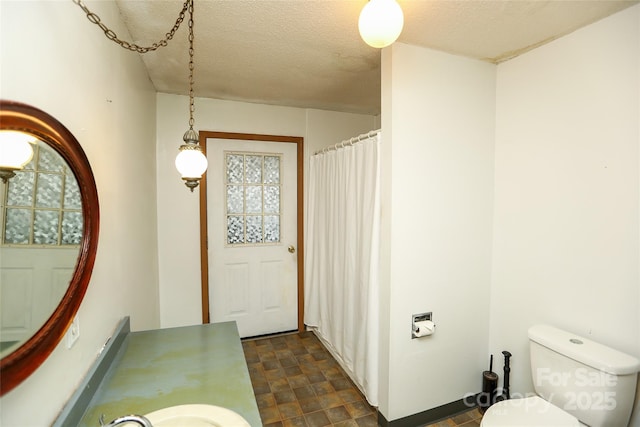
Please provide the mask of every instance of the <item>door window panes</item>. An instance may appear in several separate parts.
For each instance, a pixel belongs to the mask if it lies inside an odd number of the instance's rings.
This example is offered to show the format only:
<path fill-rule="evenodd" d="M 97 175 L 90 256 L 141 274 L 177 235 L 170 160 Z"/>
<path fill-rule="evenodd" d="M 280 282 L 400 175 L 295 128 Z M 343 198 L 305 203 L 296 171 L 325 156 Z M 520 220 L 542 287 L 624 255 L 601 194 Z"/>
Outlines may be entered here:
<path fill-rule="evenodd" d="M 59 174 L 45 173 L 38 173 L 37 177 L 36 196 L 36 206 L 46 208 L 58 208 L 61 206 L 63 193 L 62 188 L 63 177 Z"/>
<path fill-rule="evenodd" d="M 56 245 L 58 242 L 58 238 L 60 222 L 60 216 L 58 211 L 48 210 L 36 210 L 35 215 L 33 235 L 33 244 L 52 245 Z"/>
<path fill-rule="evenodd" d="M 240 216 L 227 216 L 227 244 L 240 244 L 245 242 L 244 235 L 244 218 Z"/>
<path fill-rule="evenodd" d="M 254 214 L 258 214 L 262 212 L 262 187 L 258 186 L 250 185 L 252 186 L 245 186 L 245 199 L 246 213 Z"/>
<path fill-rule="evenodd" d="M 0 216 L 2 225 L 0 243 L 6 245 L 35 245 L 58 246 L 79 245 L 82 237 L 83 220 L 82 216 L 80 190 L 74 175 L 60 155 L 49 146 L 39 141 L 34 147 L 34 157 L 23 170 L 17 171 L 4 187 L 4 198 Z"/>
<path fill-rule="evenodd" d="M 270 216 L 265 216 L 264 220 L 265 224 L 265 242 L 280 242 L 280 215 L 268 215 Z"/>
<path fill-rule="evenodd" d="M 268 184 L 280 184 L 280 156 L 264 156 L 265 173 L 265 177 L 264 182 Z"/>
<path fill-rule="evenodd" d="M 243 184 L 244 159 L 243 155 L 230 154 L 226 156 L 226 162 L 227 182 L 231 184 Z"/>
<path fill-rule="evenodd" d="M 256 155 L 246 155 L 245 158 L 246 167 L 245 178 L 245 183 L 253 183 L 258 184 L 262 183 L 262 163 L 263 157 Z"/>
<path fill-rule="evenodd" d="M 280 211 L 280 186 L 267 185 L 269 186 L 264 186 L 264 198 L 265 202 L 264 205 L 264 209 L 265 213 L 274 214 L 278 214 Z"/>
<path fill-rule="evenodd" d="M 247 229 L 246 236 L 246 243 L 262 243 L 263 241 L 262 219 L 261 216 L 245 216 Z"/>
<path fill-rule="evenodd" d="M 239 185 L 227 185 L 227 214 L 242 214 L 244 211 L 244 202 L 243 187 Z"/>
<path fill-rule="evenodd" d="M 4 242 L 8 244 L 28 244 L 30 240 L 32 225 L 32 216 L 33 212 L 31 209 L 9 208 L 5 210 L 5 219 Z"/>
<path fill-rule="evenodd" d="M 271 244 L 280 242 L 281 187 L 281 155 L 277 154 L 226 152 L 224 161 L 225 165 L 226 189 L 226 245 L 255 245 L 267 243 Z"/>

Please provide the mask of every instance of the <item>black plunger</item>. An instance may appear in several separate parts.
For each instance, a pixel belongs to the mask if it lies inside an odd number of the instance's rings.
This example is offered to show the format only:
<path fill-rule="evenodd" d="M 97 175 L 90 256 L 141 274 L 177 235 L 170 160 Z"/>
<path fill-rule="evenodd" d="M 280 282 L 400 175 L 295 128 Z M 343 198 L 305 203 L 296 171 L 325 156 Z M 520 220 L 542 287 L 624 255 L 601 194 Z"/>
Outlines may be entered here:
<path fill-rule="evenodd" d="M 503 395 L 505 399 L 510 399 L 509 385 L 510 367 L 510 361 L 511 353 L 508 351 L 501 351 L 504 356 L 504 374 Z"/>
<path fill-rule="evenodd" d="M 482 413 L 487 410 L 495 401 L 496 390 L 497 390 L 498 375 L 492 371 L 493 359 L 493 354 L 490 357 L 490 362 L 489 371 L 483 371 L 482 392 L 478 400 L 479 406 Z"/>

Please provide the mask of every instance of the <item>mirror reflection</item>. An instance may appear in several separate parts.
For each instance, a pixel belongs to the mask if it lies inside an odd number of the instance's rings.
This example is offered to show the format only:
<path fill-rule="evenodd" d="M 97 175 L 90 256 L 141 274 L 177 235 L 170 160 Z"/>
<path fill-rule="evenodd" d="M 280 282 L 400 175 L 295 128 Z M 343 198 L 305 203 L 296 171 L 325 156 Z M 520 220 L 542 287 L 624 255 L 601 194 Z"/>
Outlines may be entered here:
<path fill-rule="evenodd" d="M 57 308 L 66 292 L 74 272 L 78 257 L 83 233 L 82 201 L 79 187 L 73 172 L 63 158 L 52 148 L 40 140 L 32 140 L 33 156 L 23 169 L 13 171 L 15 175 L 5 181 L 0 179 L 0 357 L 6 356 L 35 334 Z"/>

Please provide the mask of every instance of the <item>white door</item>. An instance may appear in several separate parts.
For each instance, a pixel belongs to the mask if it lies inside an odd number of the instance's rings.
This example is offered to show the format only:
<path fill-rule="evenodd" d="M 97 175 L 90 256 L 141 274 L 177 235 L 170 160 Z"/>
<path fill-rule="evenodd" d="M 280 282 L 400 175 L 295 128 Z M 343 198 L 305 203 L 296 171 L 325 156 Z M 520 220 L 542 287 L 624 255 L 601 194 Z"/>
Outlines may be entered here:
<path fill-rule="evenodd" d="M 297 273 L 297 144 L 292 143 L 222 139 L 207 139 L 207 155 L 209 162 L 207 177 L 207 202 L 209 277 L 209 305 L 211 322 L 236 321 L 241 338 L 297 329 L 298 316 Z"/>
<path fill-rule="evenodd" d="M 0 350 L 3 346 L 2 342 L 23 341 L 31 337 L 37 330 L 51 315 L 60 302 L 68 288 L 76 265 L 79 249 L 75 247 L 69 248 L 17 247 L 5 246 L 0 249 Z"/>

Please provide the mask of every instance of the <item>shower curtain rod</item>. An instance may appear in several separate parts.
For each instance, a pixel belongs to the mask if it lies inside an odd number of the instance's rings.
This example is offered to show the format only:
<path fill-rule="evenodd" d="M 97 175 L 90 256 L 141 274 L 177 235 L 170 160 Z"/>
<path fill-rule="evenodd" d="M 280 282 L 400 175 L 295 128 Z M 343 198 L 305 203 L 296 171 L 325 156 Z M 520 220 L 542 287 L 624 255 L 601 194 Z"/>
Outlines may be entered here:
<path fill-rule="evenodd" d="M 377 129 L 361 135 L 352 138 L 333 145 L 328 146 L 315 152 L 314 151 L 314 155 L 323 154 L 333 150 L 337 150 L 343 148 L 347 146 L 351 146 L 354 144 L 363 140 L 374 136 L 381 132 L 381 129 Z"/>

